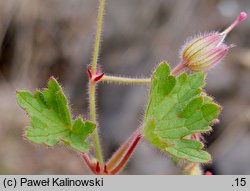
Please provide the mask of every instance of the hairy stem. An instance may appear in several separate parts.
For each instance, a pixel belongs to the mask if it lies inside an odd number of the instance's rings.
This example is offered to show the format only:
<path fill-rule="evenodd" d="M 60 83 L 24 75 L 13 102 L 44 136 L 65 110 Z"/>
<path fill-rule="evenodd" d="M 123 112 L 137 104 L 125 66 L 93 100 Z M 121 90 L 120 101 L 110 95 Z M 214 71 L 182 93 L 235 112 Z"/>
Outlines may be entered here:
<path fill-rule="evenodd" d="M 151 80 L 150 78 L 136 78 L 122 77 L 112 76 L 104 75 L 101 80 L 103 82 L 113 83 L 126 84 L 140 84 L 144 85 L 145 83 L 145 85 L 150 84 Z"/>
<path fill-rule="evenodd" d="M 82 153 L 82 157 L 88 166 L 91 171 L 95 174 L 97 174 L 96 171 L 96 164 L 93 163 L 86 153 Z"/>
<path fill-rule="evenodd" d="M 105 5 L 105 0 L 100 0 L 99 3 L 98 16 L 97 21 L 96 38 L 95 36 L 94 50 L 92 59 L 91 68 L 92 73 L 94 73 L 96 71 L 100 48 L 100 44 L 102 29 L 103 21 L 103 17 Z M 89 102 L 90 118 L 93 122 L 97 124 L 96 113 L 96 83 L 90 80 L 89 83 Z M 98 128 L 96 128 L 93 134 L 94 147 L 95 149 L 96 157 L 100 164 L 100 166 L 103 166 L 103 159 L 101 147 L 99 139 Z"/>
<path fill-rule="evenodd" d="M 94 50 L 92 60 L 91 69 L 93 73 L 96 69 L 99 55 L 100 49 L 100 44 L 102 31 L 103 23 L 103 18 L 105 6 L 105 0 L 99 0 L 99 5 L 97 21 L 96 35 L 95 37 Z"/>
<path fill-rule="evenodd" d="M 140 128 L 138 129 L 127 139 L 113 155 L 108 162 L 107 161 L 106 167 L 108 171 L 111 171 L 119 161 L 123 158 L 126 151 L 128 151 L 129 148 L 133 143 L 136 139 L 136 137 L 141 136 L 141 130 Z"/>
<path fill-rule="evenodd" d="M 90 81 L 89 90 L 89 100 L 90 118 L 92 122 L 97 123 L 96 116 L 96 88 L 95 83 L 91 82 Z M 98 128 L 96 128 L 93 133 L 93 138 L 95 151 L 97 160 L 100 162 L 100 165 L 103 165 L 103 160 L 101 147 L 99 139 Z"/>
<path fill-rule="evenodd" d="M 132 154 L 137 145 L 141 139 L 142 137 L 143 136 L 139 133 L 135 138 L 129 147 L 127 151 L 124 155 L 121 160 L 116 167 L 112 170 L 111 170 L 110 174 L 112 175 L 116 174 L 125 166 Z"/>
<path fill-rule="evenodd" d="M 176 76 L 180 71 L 186 67 L 186 64 L 184 63 L 180 63 L 172 70 L 171 74 L 174 76 Z"/>

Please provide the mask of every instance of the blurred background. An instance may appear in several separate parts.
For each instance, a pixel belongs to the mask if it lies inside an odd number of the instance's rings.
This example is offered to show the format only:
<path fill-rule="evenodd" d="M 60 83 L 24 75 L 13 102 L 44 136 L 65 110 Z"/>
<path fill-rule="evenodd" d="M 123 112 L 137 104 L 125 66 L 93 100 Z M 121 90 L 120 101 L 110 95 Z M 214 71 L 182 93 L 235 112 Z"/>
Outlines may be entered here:
<path fill-rule="evenodd" d="M 41 146 L 33 145 L 23 138 L 23 129 L 30 122 L 23 111 L 18 107 L 15 98 L 15 89 L 27 89 L 33 91 L 37 88 L 45 87 L 50 76 L 55 76 L 62 85 L 69 100 L 73 114 L 88 117 L 87 77 L 86 68 L 90 62 L 95 29 L 98 0 L 0 0 L 0 174 L 90 174 L 82 160 L 75 152 L 60 146 L 52 149 Z M 250 12 L 250 1 L 246 0 L 153 0 L 107 0 L 104 30 L 100 63 L 104 72 L 112 74 L 142 77 L 149 77 L 153 69 L 161 60 L 168 60 L 172 67 L 178 62 L 180 49 L 187 37 L 204 32 L 224 29 L 236 18 L 240 11 Z M 235 48 L 230 49 L 229 53 L 224 62 L 209 72 L 207 80 L 206 91 L 211 95 L 224 107 L 219 119 L 220 123 L 214 126 L 211 134 L 206 136 L 207 148 L 213 157 L 213 164 L 204 166 L 205 169 L 211 170 L 216 174 L 250 174 L 250 26 L 250 18 L 234 30 L 226 40 L 228 44 L 237 44 Z M 121 86 L 101 83 L 98 87 L 98 115 L 104 152 L 106 160 L 118 147 L 142 122 L 149 87 L 141 86 Z M 146 141 L 142 141 L 138 146 L 134 155 L 122 174 L 178 174 L 179 171 L 165 155 L 150 146 Z"/>

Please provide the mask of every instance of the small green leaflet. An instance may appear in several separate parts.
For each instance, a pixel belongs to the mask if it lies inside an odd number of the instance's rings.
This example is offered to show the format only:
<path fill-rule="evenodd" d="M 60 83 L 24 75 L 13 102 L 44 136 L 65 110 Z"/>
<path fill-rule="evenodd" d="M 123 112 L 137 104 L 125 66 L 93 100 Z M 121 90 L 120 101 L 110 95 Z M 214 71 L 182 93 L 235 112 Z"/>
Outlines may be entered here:
<path fill-rule="evenodd" d="M 27 139 L 37 144 L 45 144 L 49 146 L 54 146 L 60 142 L 71 147 L 76 150 L 82 152 L 88 149 L 88 145 L 86 141 L 87 137 L 92 133 L 95 128 L 95 124 L 89 121 L 84 121 L 79 117 L 72 122 L 69 109 L 66 98 L 60 86 L 56 80 L 52 77 L 48 83 L 48 87 L 43 92 L 37 91 L 33 94 L 28 91 L 19 91 L 16 93 L 17 97 L 17 101 L 21 108 L 25 110 L 31 121 L 31 123 L 25 130 L 25 135 Z"/>
<path fill-rule="evenodd" d="M 170 74 L 170 66 L 166 63 L 161 63 L 154 72 L 152 78 L 148 104 L 145 116 L 143 133 L 145 138 L 152 144 L 163 151 L 171 155 L 178 160 L 186 160 L 192 162 L 199 162 L 201 163 L 208 162 L 211 158 L 210 154 L 203 150 L 204 145 L 199 141 L 191 139 L 191 135 L 198 133 L 205 133 L 211 131 L 211 125 L 217 118 L 220 112 L 220 106 L 213 102 L 213 99 L 205 94 L 202 90 L 202 88 L 205 84 L 205 74 L 201 72 L 188 75 L 189 74 L 183 73 L 176 77 L 171 75 Z"/>

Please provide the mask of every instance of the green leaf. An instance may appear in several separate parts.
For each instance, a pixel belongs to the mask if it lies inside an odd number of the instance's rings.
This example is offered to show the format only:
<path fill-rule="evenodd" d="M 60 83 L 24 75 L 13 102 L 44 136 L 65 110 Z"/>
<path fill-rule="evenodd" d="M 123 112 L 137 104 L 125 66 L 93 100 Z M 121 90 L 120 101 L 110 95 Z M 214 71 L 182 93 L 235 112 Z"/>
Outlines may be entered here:
<path fill-rule="evenodd" d="M 48 83 L 48 87 L 43 92 L 37 91 L 33 94 L 28 91 L 19 91 L 16 93 L 17 97 L 17 101 L 21 108 L 25 110 L 31 121 L 31 123 L 25 130 L 25 135 L 27 139 L 37 144 L 45 144 L 49 146 L 54 146 L 60 142 L 71 147 L 76 150 L 81 152 L 85 151 L 88 147 L 86 140 L 88 136 L 92 133 L 95 127 L 95 124 L 89 121 L 84 122 L 81 118 L 77 118 L 74 122 L 71 118 L 67 100 L 61 88 L 55 78 L 51 78 Z"/>
<path fill-rule="evenodd" d="M 166 63 L 161 63 L 154 72 L 152 78 L 148 105 L 146 111 L 144 122 L 144 128 L 143 133 L 145 138 L 152 144 L 163 151 L 171 155 L 176 159 L 181 160 L 186 160 L 192 162 L 208 162 L 211 158 L 210 154 L 203 150 L 204 146 L 200 141 L 191 139 L 191 135 L 198 133 L 206 133 L 211 131 L 211 125 L 217 118 L 220 112 L 220 106 L 213 102 L 213 99 L 205 94 L 202 89 L 205 84 L 205 74 L 201 72 L 189 75 L 184 72 L 177 77 L 170 75 L 170 66 Z"/>

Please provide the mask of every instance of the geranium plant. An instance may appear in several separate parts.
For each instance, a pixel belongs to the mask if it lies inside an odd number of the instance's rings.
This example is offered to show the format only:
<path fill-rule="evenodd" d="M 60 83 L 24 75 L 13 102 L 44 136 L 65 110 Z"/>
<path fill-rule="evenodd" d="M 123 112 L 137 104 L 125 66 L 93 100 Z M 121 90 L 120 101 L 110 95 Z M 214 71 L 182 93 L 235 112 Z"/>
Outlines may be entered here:
<path fill-rule="evenodd" d="M 204 148 L 202 133 L 209 133 L 212 129 L 211 126 L 218 121 L 218 116 L 221 110 L 221 106 L 215 102 L 213 98 L 206 94 L 204 90 L 206 74 L 205 72 L 223 59 L 232 46 L 224 43 L 225 36 L 237 25 L 247 17 L 246 12 L 241 12 L 237 18 L 227 29 L 220 33 L 216 32 L 207 33 L 194 38 L 186 43 L 183 47 L 180 53 L 181 57 L 179 63 L 175 68 L 171 69 L 166 60 L 161 62 L 152 73 L 152 77 L 143 79 L 108 75 L 101 71 L 100 67 L 99 54 L 105 4 L 105 0 L 100 0 L 97 22 L 97 27 L 92 62 L 86 69 L 88 73 L 89 81 L 89 120 L 85 121 L 80 117 L 73 119 L 69 109 L 68 102 L 63 92 L 61 87 L 55 78 L 51 77 L 48 82 L 48 87 L 41 91 L 38 90 L 33 93 L 26 91 L 17 91 L 17 101 L 21 108 L 25 110 L 30 119 L 30 124 L 25 129 L 25 137 L 32 142 L 36 144 L 42 144 L 52 147 L 58 144 L 63 144 L 81 154 L 83 159 L 94 174 L 108 174 L 112 175 L 120 172 L 126 164 L 142 138 L 171 157 L 175 163 L 181 167 L 184 174 L 204 174 L 199 164 L 208 163 L 212 161 L 210 154 Z M 150 85 L 150 89 L 148 95 L 148 101 L 142 126 L 137 129 L 120 147 L 111 157 L 106 163 L 103 158 L 101 146 L 99 139 L 98 129 L 102 127 L 97 123 L 96 104 L 96 86 L 104 82 L 123 84 L 133 84 Z M 95 156 L 91 156 L 88 148 L 93 148 L 95 152 Z"/>

